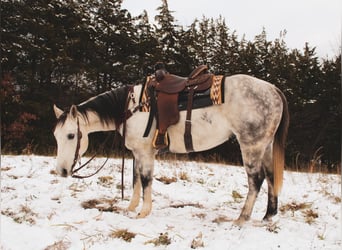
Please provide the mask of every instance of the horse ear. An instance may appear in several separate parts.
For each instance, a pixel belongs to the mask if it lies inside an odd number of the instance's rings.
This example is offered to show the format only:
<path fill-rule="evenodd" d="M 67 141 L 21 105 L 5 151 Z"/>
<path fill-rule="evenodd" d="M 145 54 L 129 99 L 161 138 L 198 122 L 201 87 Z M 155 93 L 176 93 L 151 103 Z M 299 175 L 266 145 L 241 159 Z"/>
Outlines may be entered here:
<path fill-rule="evenodd" d="M 63 113 L 63 110 L 59 109 L 55 104 L 53 107 L 57 120 Z"/>
<path fill-rule="evenodd" d="M 75 119 L 77 118 L 77 115 L 78 111 L 76 105 L 72 105 L 70 109 L 70 116 Z"/>

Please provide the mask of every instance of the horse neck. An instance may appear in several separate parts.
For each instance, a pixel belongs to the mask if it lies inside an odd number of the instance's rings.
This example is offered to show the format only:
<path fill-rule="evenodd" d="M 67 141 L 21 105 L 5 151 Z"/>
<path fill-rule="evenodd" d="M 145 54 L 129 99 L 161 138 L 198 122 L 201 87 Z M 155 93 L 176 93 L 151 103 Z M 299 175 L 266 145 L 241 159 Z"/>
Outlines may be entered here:
<path fill-rule="evenodd" d="M 82 118 L 85 128 L 88 132 L 89 133 L 101 131 L 114 131 L 116 128 L 114 122 L 112 122 L 104 123 L 95 112 L 89 111 L 87 111 L 87 119 L 83 117 Z"/>
<path fill-rule="evenodd" d="M 115 130 L 120 123 L 122 119 L 125 106 L 127 99 L 128 89 L 127 85 L 113 90 L 105 92 L 89 99 L 81 104 L 77 105 L 78 110 L 83 117 L 85 125 L 89 132 L 106 131 Z"/>

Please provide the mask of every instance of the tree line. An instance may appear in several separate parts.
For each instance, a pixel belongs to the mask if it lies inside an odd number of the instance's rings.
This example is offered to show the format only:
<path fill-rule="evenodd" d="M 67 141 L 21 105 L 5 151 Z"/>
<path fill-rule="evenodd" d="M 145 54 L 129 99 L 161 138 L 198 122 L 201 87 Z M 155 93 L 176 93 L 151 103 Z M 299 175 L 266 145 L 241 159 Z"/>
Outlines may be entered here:
<path fill-rule="evenodd" d="M 1 4 L 1 147 L 2 153 L 15 153 L 32 152 L 38 154 L 52 154 L 56 147 L 52 132 L 55 120 L 52 106 L 55 102 L 59 107 L 66 107 L 107 90 L 126 84 L 142 83 L 149 74 L 153 73 L 153 65 L 159 61 L 165 62 L 169 71 L 175 74 L 186 76 L 198 65 L 207 63 L 212 73 L 230 75 L 242 73 L 255 76 L 274 84 L 284 92 L 288 101 L 291 118 L 287 147 L 287 164 L 299 168 L 312 164 L 323 164 L 333 171 L 340 164 L 341 126 L 341 53 L 331 58 L 319 58 L 316 54 L 315 48 L 306 43 L 301 49 L 289 49 L 286 44 L 286 30 L 280 32 L 279 37 L 269 41 L 265 28 L 252 40 L 238 37 L 236 31 L 230 29 L 224 18 L 220 17 L 216 19 L 204 17 L 195 20 L 187 27 L 179 25 L 168 5 L 167 0 L 161 0 L 161 5 L 157 8 L 158 14 L 151 20 L 146 11 L 137 16 L 132 16 L 128 10 L 122 8 L 122 0 L 85 1 L 53 0 L 4 0 Z M 240 160 L 239 149 L 234 140 L 202 154 L 219 153 L 223 158 L 233 162 Z"/>

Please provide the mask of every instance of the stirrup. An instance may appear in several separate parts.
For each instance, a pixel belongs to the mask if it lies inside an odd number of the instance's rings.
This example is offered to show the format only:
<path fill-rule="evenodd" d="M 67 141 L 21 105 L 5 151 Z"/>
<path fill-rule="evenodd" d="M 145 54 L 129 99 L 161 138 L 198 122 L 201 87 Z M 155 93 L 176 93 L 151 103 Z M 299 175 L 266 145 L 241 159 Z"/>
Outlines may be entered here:
<path fill-rule="evenodd" d="M 157 129 L 154 136 L 152 143 L 153 147 L 158 150 L 164 149 L 168 147 L 168 143 L 167 132 L 164 133 L 166 134 L 159 133 L 159 130 Z"/>

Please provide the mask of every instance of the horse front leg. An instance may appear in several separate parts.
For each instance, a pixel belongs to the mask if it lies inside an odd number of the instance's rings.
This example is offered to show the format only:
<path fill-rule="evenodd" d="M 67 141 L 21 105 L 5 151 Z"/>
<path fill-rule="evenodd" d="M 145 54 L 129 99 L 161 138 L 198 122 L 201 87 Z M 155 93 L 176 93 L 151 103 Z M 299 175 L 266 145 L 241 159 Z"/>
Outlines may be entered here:
<path fill-rule="evenodd" d="M 130 203 L 128 207 L 128 211 L 135 212 L 136 207 L 138 206 L 140 201 L 141 187 L 142 187 L 141 183 L 139 167 L 140 162 L 137 160 L 135 160 L 135 163 L 133 167 L 133 192 L 132 197 Z"/>
<path fill-rule="evenodd" d="M 149 152 L 149 151 L 140 152 L 135 151 L 134 153 L 136 161 L 134 168 L 133 183 L 133 193 L 128 209 L 130 211 L 134 211 L 139 204 L 141 191 L 143 196 L 143 203 L 140 211 L 137 216 L 137 218 L 143 218 L 150 214 L 152 207 L 152 185 L 154 165 L 154 156 L 153 151 Z"/>
<path fill-rule="evenodd" d="M 145 169 L 144 168 L 140 169 L 140 179 L 143 191 L 143 204 L 140 212 L 138 213 L 137 218 L 143 218 L 150 214 L 150 213 L 152 209 L 152 187 L 153 173 L 153 169 L 149 168 Z"/>

